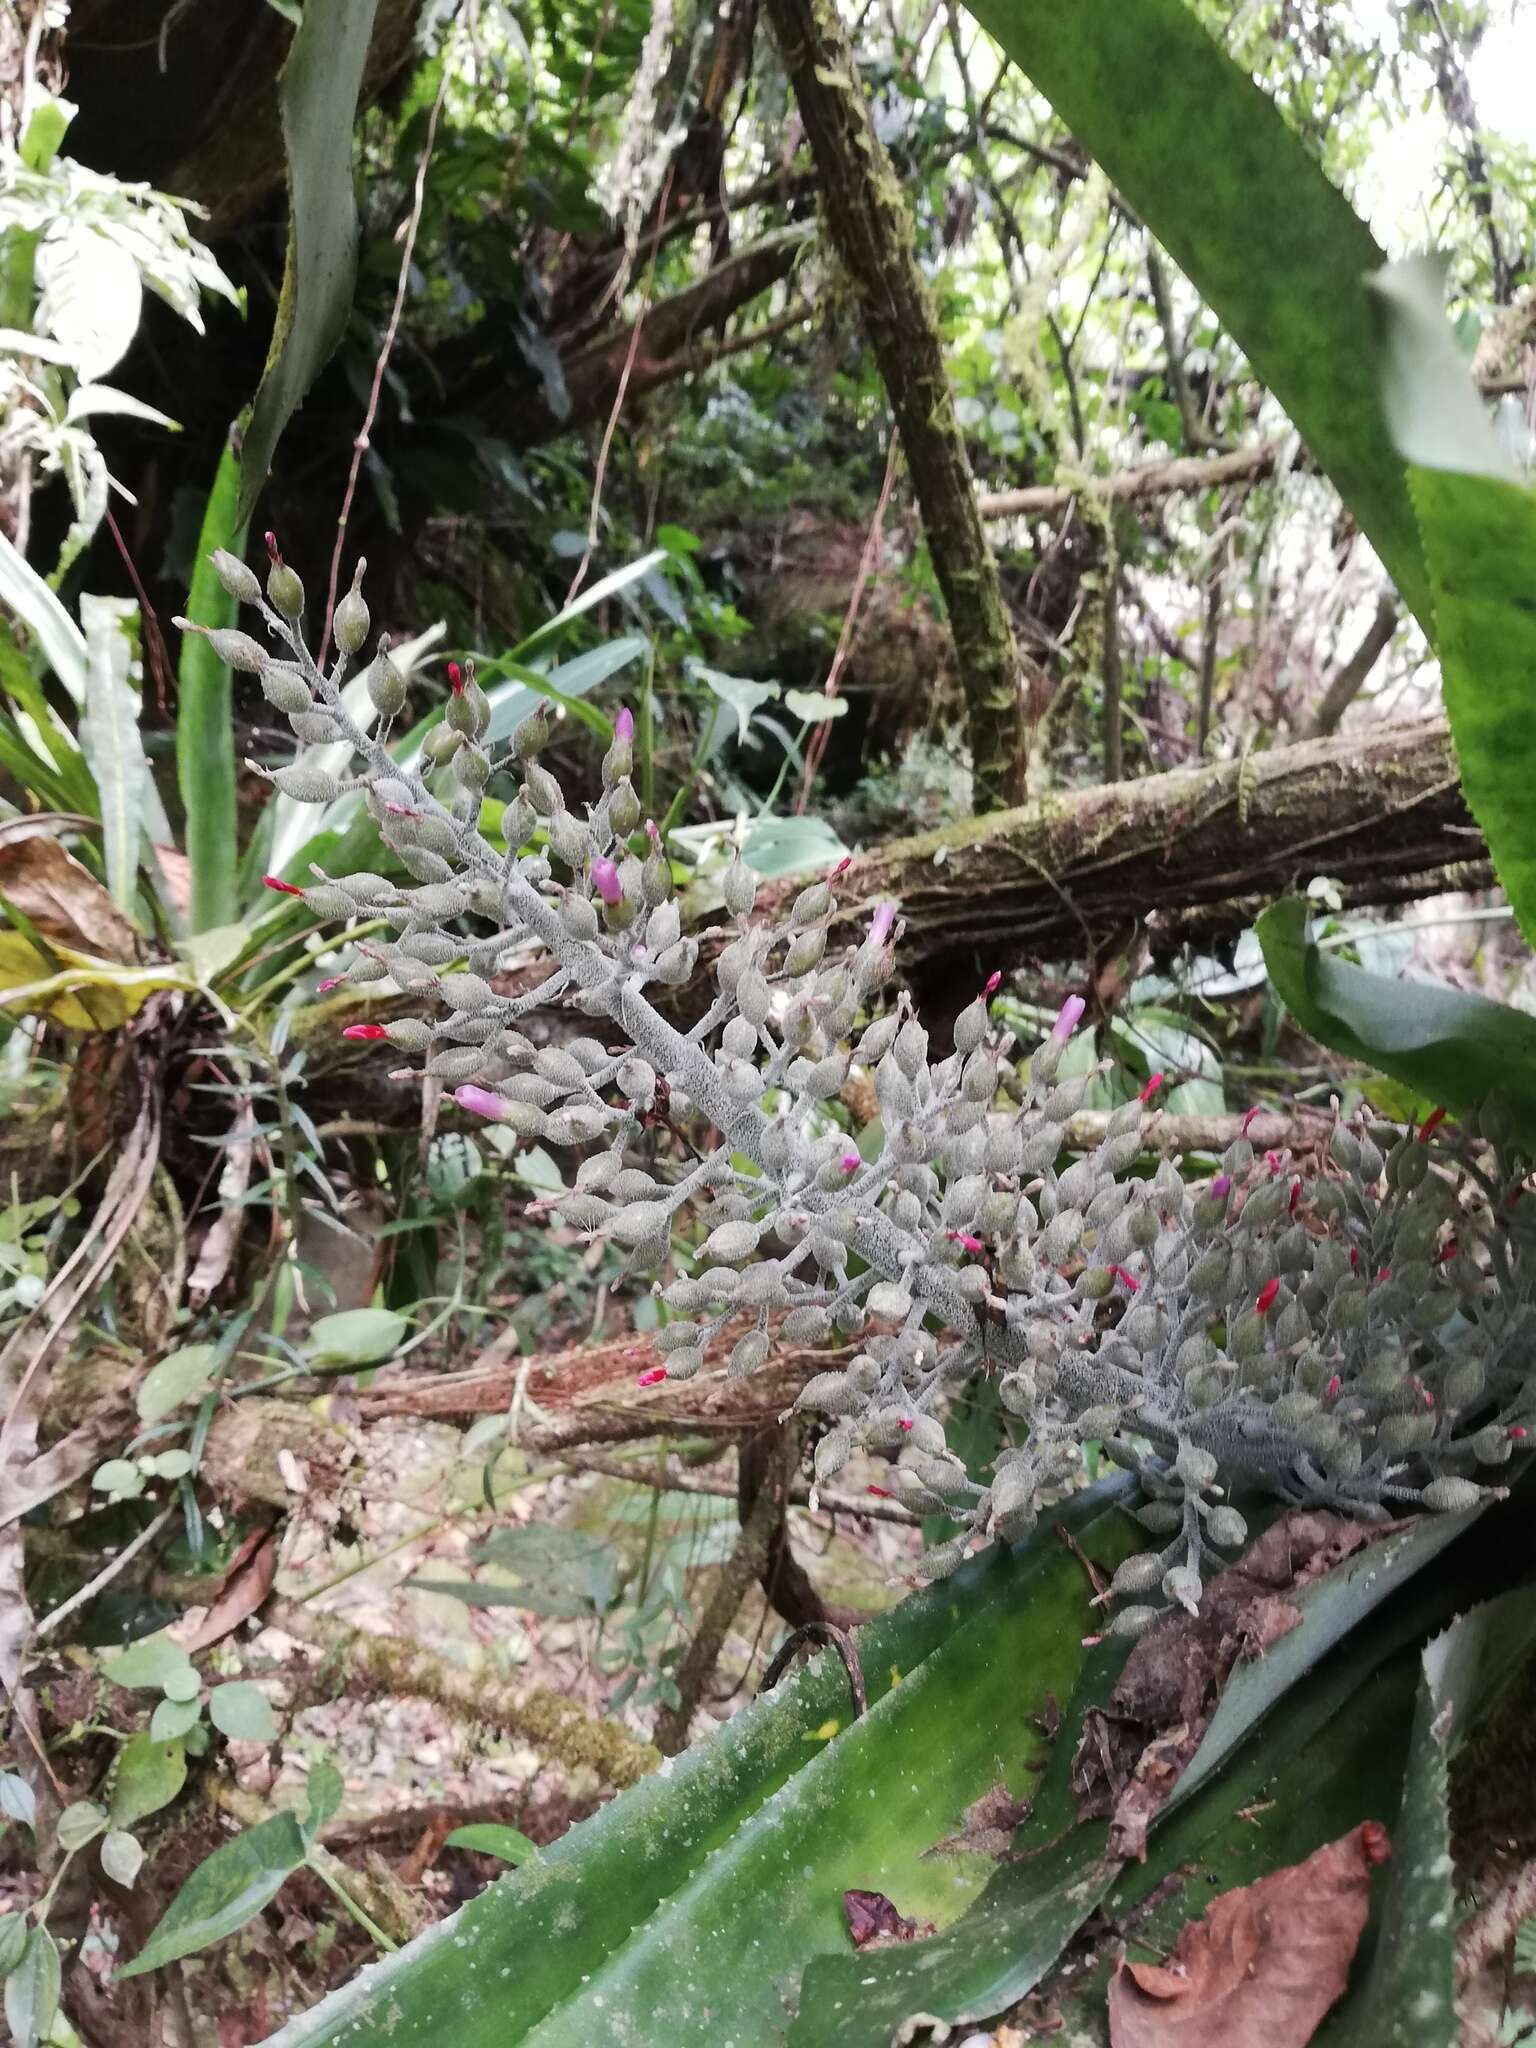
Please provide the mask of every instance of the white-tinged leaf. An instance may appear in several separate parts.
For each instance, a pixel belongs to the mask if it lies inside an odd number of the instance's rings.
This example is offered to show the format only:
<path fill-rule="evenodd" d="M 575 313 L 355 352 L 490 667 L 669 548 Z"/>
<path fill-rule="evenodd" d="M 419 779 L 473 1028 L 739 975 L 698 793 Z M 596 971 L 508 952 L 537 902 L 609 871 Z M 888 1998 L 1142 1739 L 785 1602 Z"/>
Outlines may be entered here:
<path fill-rule="evenodd" d="M 15 1772 L 0 1773 L 0 1815 L 23 1824 L 31 1828 L 35 1826 L 36 1814 L 35 1796 L 27 1782 Z"/>
<path fill-rule="evenodd" d="M 792 689 L 785 692 L 783 701 L 787 710 L 804 722 L 812 724 L 826 722 L 843 716 L 849 709 L 848 699 L 838 696 L 829 696 L 824 692 L 812 692 Z"/>
<path fill-rule="evenodd" d="M 1385 345 L 1382 351 L 1383 397 L 1388 424 L 1399 451 L 1408 462 L 1429 468 L 1493 477 L 1518 484 L 1520 477 L 1473 382 L 1469 366 L 1457 348 L 1445 310 L 1446 266 L 1441 258 L 1423 255 L 1386 265 L 1366 280 L 1381 307 Z"/>
<path fill-rule="evenodd" d="M 695 679 L 705 684 L 729 711 L 735 720 L 737 741 L 746 741 L 753 714 L 766 703 L 779 697 L 780 691 L 777 684 L 755 682 L 719 671 L 698 660 L 690 660 L 687 665 L 690 673 Z"/>
<path fill-rule="evenodd" d="M 584 589 L 575 599 L 512 651 L 513 657 L 526 664 L 542 651 L 575 620 L 597 605 L 624 591 L 670 559 L 665 550 L 657 549 L 610 573 Z"/>
<path fill-rule="evenodd" d="M 130 600 L 84 595 L 80 603 L 87 650 L 85 696 L 80 722 L 80 743 L 97 785 L 101 810 L 104 855 L 109 891 L 118 907 L 131 916 L 135 896 L 149 772 L 138 724 L 139 702 L 129 676 L 137 652 L 133 630 L 138 618 L 137 606 Z"/>
<path fill-rule="evenodd" d="M 803 871 L 822 870 L 839 860 L 849 851 L 825 820 L 811 816 L 759 819 L 750 829 L 741 856 L 752 871 L 766 880 Z"/>
<path fill-rule="evenodd" d="M 85 695 L 86 639 L 51 588 L 27 562 L 4 533 L 0 531 L 0 602 L 14 612 L 36 639 L 54 674 L 77 706 L 83 704 Z"/>
<path fill-rule="evenodd" d="M 0 353 L 32 358 L 66 367 L 73 363 L 72 351 L 65 344 L 49 336 L 34 334 L 25 330 L 0 327 Z"/>
<path fill-rule="evenodd" d="M 126 1889 L 134 1885 L 144 1860 L 144 1848 L 133 1835 L 122 1829 L 112 1829 L 104 1836 L 99 1853 L 102 1867 L 108 1877 Z"/>
<path fill-rule="evenodd" d="M 126 353 L 139 327 L 144 287 L 133 255 L 114 238 L 101 232 L 86 218 L 63 219 L 44 236 L 36 252 L 35 275 L 40 291 L 37 325 L 67 348 L 77 376 L 83 383 L 94 383 L 117 364 Z"/>
<path fill-rule="evenodd" d="M 179 423 L 149 404 L 129 394 L 103 384 L 81 384 L 70 394 L 65 413 L 66 423 L 75 423 L 88 417 L 110 415 L 130 417 L 174 431 L 180 431 Z"/>

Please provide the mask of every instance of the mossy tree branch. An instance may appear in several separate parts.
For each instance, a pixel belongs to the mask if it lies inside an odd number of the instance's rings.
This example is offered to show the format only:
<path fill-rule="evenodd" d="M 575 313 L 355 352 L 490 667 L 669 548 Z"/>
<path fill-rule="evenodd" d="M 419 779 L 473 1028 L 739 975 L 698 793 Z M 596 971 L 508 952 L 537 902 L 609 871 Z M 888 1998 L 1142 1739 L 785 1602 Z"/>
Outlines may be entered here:
<path fill-rule="evenodd" d="M 768 11 L 807 134 L 820 180 L 826 229 L 853 286 L 896 420 L 956 647 L 974 769 L 976 809 L 993 810 L 1022 793 L 1025 749 L 1021 701 L 1022 659 L 1001 594 L 995 560 L 983 526 L 946 372 L 936 311 L 916 259 L 911 214 L 886 151 L 874 131 L 850 43 L 832 0 L 768 0 Z"/>

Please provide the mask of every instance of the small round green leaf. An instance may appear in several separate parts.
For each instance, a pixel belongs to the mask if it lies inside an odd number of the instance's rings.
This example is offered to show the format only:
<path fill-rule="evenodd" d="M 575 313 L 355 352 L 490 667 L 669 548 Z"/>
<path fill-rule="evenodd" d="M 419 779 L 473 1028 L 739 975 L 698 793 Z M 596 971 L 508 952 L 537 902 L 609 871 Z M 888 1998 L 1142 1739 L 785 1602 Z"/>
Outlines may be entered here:
<path fill-rule="evenodd" d="M 149 1733 L 155 1741 L 173 1741 L 184 1737 L 198 1721 L 201 1713 L 200 1699 L 195 1693 L 192 1698 L 185 1700 L 162 1699 L 156 1706 L 151 1719 Z"/>
<path fill-rule="evenodd" d="M 162 1686 L 166 1698 L 174 1702 L 185 1703 L 196 1699 L 201 1688 L 201 1681 L 195 1668 L 190 1663 L 168 1675 Z"/>
<path fill-rule="evenodd" d="M 266 1697 L 256 1685 L 246 1682 L 232 1682 L 215 1687 L 210 1694 L 209 1715 L 215 1727 L 232 1739 L 270 1741 L 276 1738 L 277 1730 L 271 1707 Z"/>
<path fill-rule="evenodd" d="M 113 1826 L 124 1830 L 170 1803 L 181 1790 L 186 1778 L 186 1756 L 183 1744 L 176 1741 L 156 1741 L 149 1733 L 140 1733 L 125 1744 L 112 1788 L 110 1814 Z"/>
<path fill-rule="evenodd" d="M 137 1390 L 136 1403 L 140 1419 L 147 1424 L 157 1422 L 177 1408 L 199 1398 L 205 1389 L 214 1369 L 218 1347 L 200 1343 L 173 1351 L 152 1368 Z"/>
<path fill-rule="evenodd" d="M 66 1807 L 61 1814 L 57 1826 L 57 1837 L 60 1847 L 68 1853 L 84 1847 L 104 1831 L 107 1825 L 107 1816 L 103 1809 L 89 1801 L 76 1801 Z"/>
<path fill-rule="evenodd" d="M 311 1364 L 322 1369 L 355 1369 L 378 1363 L 394 1354 L 410 1325 L 405 1317 L 388 1310 L 371 1308 L 338 1312 L 319 1319 L 312 1328 L 303 1348 Z"/>
<path fill-rule="evenodd" d="M 143 1638 L 103 1658 L 102 1673 L 115 1683 L 128 1688 L 167 1690 L 167 1682 L 181 1672 L 193 1670 L 187 1652 L 181 1645 L 162 1633 Z"/>

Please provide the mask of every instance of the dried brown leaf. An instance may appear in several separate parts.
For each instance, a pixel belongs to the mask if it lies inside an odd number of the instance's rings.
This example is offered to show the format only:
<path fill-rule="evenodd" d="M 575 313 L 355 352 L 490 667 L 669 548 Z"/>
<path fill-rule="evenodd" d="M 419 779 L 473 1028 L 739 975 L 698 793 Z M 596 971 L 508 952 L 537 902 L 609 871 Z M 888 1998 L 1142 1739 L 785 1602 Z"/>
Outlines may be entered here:
<path fill-rule="evenodd" d="M 1015 1800 L 1000 1780 L 965 1809 L 963 1825 L 957 1833 L 936 1843 L 924 1853 L 928 1856 L 947 1854 L 979 1854 L 997 1858 L 1009 1852 L 1015 1830 L 1028 1816 L 1031 1810 L 1030 1802 Z"/>
<path fill-rule="evenodd" d="M 1109 1988 L 1110 2048 L 1235 2048 L 1250 2042 L 1268 2048 L 1304 2048 L 1343 1991 L 1368 1915 L 1372 1868 L 1389 1853 L 1381 1824 L 1369 1821 L 1301 1862 L 1215 1899 L 1203 1918 L 1185 1925 L 1168 1965 L 1141 1964 L 1122 1959 Z"/>
<path fill-rule="evenodd" d="M 843 1904 L 853 1945 L 860 1950 L 916 1940 L 934 1932 L 933 1924 L 904 1918 L 889 1898 L 879 1892 L 851 1889 L 843 1892 Z"/>
<path fill-rule="evenodd" d="M 182 1639 L 189 1654 L 194 1654 L 218 1642 L 258 1609 L 272 1587 L 278 1560 L 279 1532 L 274 1529 L 248 1553 L 243 1551 L 208 1611 L 191 1635 Z"/>
<path fill-rule="evenodd" d="M 1137 1642 L 1106 1707 L 1086 1716 L 1072 1775 L 1081 1818 L 1112 1816 L 1109 1850 L 1116 1857 L 1144 1859 L 1148 1827 L 1191 1761 L 1236 1665 L 1257 1659 L 1301 1621 L 1294 1595 L 1356 1551 L 1392 1532 L 1398 1524 L 1363 1525 L 1321 1510 L 1296 1510 L 1273 1523 L 1238 1562 L 1206 1585 L 1197 1616 L 1172 1609 Z"/>
<path fill-rule="evenodd" d="M 54 837 L 38 834 L 20 840 L 0 843 L 0 892 L 36 929 L 43 938 L 123 965 L 135 959 L 135 931 L 106 890 Z"/>

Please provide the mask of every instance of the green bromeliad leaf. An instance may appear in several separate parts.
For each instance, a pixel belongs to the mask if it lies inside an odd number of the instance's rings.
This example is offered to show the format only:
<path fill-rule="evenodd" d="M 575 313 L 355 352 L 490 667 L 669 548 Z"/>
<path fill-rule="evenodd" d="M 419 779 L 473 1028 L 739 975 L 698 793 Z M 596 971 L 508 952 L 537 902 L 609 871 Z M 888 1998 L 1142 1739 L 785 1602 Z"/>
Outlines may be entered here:
<path fill-rule="evenodd" d="M 1525 1012 L 1447 986 L 1382 976 L 1323 952 L 1307 938 L 1308 905 L 1288 898 L 1263 913 L 1256 926 L 1273 986 L 1298 1023 L 1321 1044 L 1362 1061 L 1438 1102 L 1462 1111 L 1475 1109 L 1496 1092 L 1509 1104 L 1517 1129 L 1528 1144 L 1536 1135 L 1536 1020 Z"/>
<path fill-rule="evenodd" d="M 1002 1777 L 1015 1797 L 1027 1795 L 1047 1744 L 1030 1716 L 1074 1690 L 1092 1617 L 1083 1569 L 1045 1528 L 1016 1553 L 990 1551 L 859 1631 L 869 1710 L 854 1720 L 843 1665 L 828 1652 L 703 1744 L 675 1759 L 397 1956 L 389 1958 L 276 2037 L 272 2048 L 417 2048 L 440 2039 L 448 2012 L 458 2048 L 533 2042 L 547 2048 L 647 2039 L 682 2047 L 783 2040 L 797 1981 L 811 1957 L 847 1953 L 844 1889 L 882 1891 L 904 1915 L 949 1924 L 986 1882 L 986 1859 L 930 1857 L 924 1851 L 955 1832 L 966 1807 Z M 1129 1497 L 1118 1478 L 1068 1503 L 1057 1517 L 1101 1563 L 1110 1567 L 1145 1538 L 1118 1504 Z"/>

